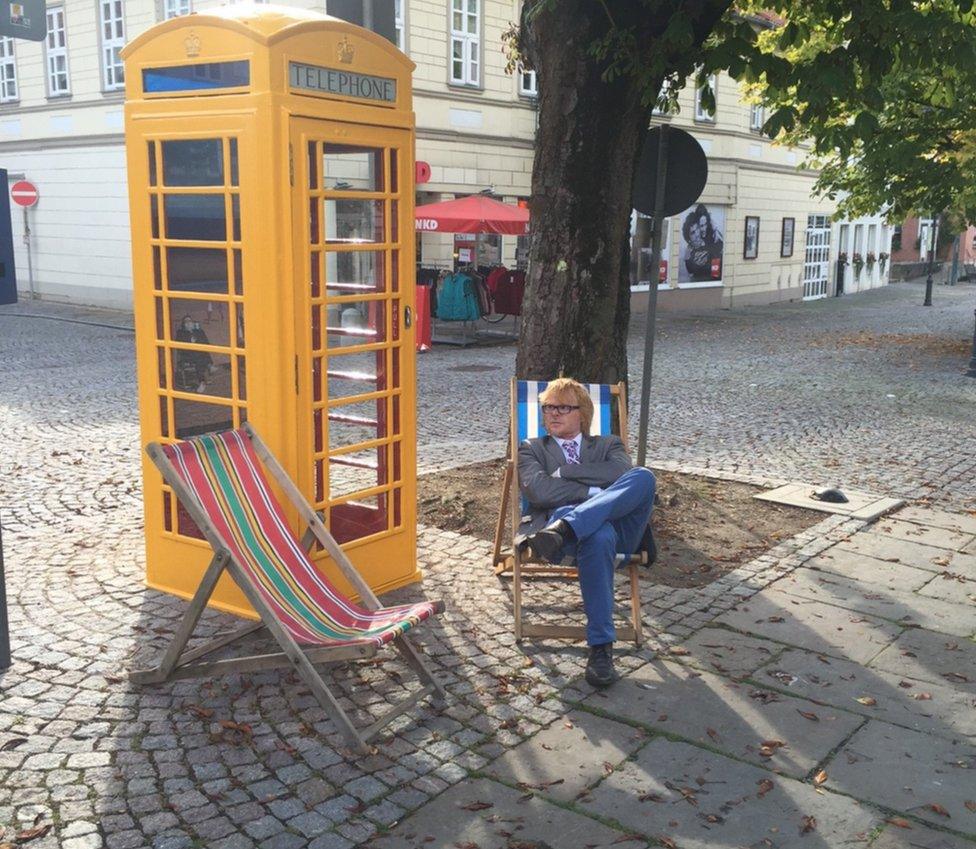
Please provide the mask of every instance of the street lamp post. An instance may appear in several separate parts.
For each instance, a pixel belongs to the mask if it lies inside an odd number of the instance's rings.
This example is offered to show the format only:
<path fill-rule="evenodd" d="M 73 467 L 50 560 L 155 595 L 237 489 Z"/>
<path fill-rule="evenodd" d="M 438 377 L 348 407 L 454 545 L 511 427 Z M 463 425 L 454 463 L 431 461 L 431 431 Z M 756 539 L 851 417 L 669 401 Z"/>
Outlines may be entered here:
<path fill-rule="evenodd" d="M 968 370 L 965 375 L 976 378 L 976 322 L 974 322 L 974 331 L 971 357 Z M 974 310 L 974 316 L 976 316 L 976 310 Z"/>

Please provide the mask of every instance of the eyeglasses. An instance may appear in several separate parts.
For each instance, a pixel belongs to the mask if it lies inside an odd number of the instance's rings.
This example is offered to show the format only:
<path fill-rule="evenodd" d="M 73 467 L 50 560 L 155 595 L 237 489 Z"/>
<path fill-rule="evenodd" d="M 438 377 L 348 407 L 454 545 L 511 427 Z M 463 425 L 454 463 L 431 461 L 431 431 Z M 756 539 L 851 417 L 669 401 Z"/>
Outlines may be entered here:
<path fill-rule="evenodd" d="M 541 408 L 544 415 L 550 415 L 554 414 L 565 415 L 569 414 L 571 411 L 579 409 L 579 405 L 569 405 L 563 404 L 557 405 L 543 404 Z"/>

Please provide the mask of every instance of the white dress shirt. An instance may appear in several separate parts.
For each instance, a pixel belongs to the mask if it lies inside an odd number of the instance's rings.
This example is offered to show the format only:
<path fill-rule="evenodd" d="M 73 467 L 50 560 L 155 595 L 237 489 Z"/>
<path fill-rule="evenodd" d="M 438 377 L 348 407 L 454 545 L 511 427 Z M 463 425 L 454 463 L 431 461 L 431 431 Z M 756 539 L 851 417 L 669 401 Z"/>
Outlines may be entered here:
<path fill-rule="evenodd" d="M 571 442 L 575 442 L 577 450 L 576 456 L 581 458 L 581 452 L 582 434 L 578 433 L 573 439 L 568 440 L 557 437 L 552 437 L 556 440 L 563 452 L 568 464 L 569 462 L 569 455 L 565 446 Z M 602 491 L 601 487 L 590 486 L 588 489 L 588 494 L 590 497 Z M 551 477 L 561 477 L 559 468 L 551 474 Z"/>

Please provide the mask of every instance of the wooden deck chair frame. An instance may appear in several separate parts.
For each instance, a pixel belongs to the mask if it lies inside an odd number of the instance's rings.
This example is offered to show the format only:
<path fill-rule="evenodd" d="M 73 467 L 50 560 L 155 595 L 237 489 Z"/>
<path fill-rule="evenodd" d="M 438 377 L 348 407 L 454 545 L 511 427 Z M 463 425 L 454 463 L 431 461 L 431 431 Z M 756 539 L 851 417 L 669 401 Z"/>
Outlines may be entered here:
<path fill-rule="evenodd" d="M 495 574 L 501 576 L 511 574 L 513 581 L 513 607 L 515 638 L 519 641 L 526 637 L 546 638 L 585 639 L 585 626 L 542 625 L 525 623 L 523 619 L 523 576 L 577 579 L 576 567 L 556 565 L 530 557 L 527 553 L 516 550 L 514 540 L 521 522 L 521 494 L 519 489 L 517 464 L 519 437 L 518 430 L 517 390 L 518 379 L 511 380 L 510 405 L 510 435 L 507 460 L 504 473 L 501 505 L 497 522 L 493 550 L 493 563 Z M 647 563 L 647 552 L 638 552 L 632 556 L 626 565 L 630 589 L 630 617 L 628 626 L 616 629 L 618 639 L 634 642 L 639 648 L 643 643 L 640 595 L 639 568 Z M 610 386 L 611 396 L 617 399 L 618 434 L 627 446 L 627 418 L 626 385 L 621 382 Z M 511 526 L 511 545 L 506 548 L 503 543 L 507 518 Z"/>
<path fill-rule="evenodd" d="M 437 706 L 445 704 L 447 693 L 403 633 L 389 643 L 417 675 L 423 685 L 419 691 L 395 704 L 374 723 L 361 731 L 356 728 L 316 669 L 315 664 L 344 662 L 374 656 L 380 648 L 374 644 L 358 643 L 347 645 L 302 647 L 255 589 L 239 564 L 224 544 L 211 522 L 158 443 L 150 443 L 147 452 L 214 550 L 214 555 L 169 646 L 156 667 L 131 672 L 129 678 L 135 683 L 158 683 L 168 680 L 264 670 L 292 666 L 309 688 L 353 749 L 362 754 L 371 752 L 367 741 L 394 719 L 431 694 Z M 383 606 L 326 527 L 321 517 L 307 501 L 249 423 L 241 427 L 254 446 L 257 455 L 298 511 L 306 527 L 301 543 L 306 552 L 317 539 L 361 598 L 362 605 L 372 612 Z M 260 617 L 260 622 L 252 622 L 189 651 L 184 649 L 221 575 L 226 569 Z M 267 628 L 280 647 L 280 652 L 204 662 L 198 659 L 262 628 Z"/>

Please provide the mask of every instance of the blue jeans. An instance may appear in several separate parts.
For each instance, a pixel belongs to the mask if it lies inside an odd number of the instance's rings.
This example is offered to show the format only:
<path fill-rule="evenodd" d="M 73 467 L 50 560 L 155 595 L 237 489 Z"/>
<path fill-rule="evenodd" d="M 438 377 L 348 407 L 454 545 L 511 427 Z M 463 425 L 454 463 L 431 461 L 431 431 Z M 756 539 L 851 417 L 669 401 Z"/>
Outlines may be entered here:
<path fill-rule="evenodd" d="M 587 620 L 586 634 L 588 645 L 601 645 L 615 641 L 613 618 L 613 583 L 616 554 L 632 555 L 639 544 L 651 514 L 656 483 L 653 473 L 647 468 L 634 468 L 624 474 L 609 487 L 580 504 L 560 507 L 551 512 L 550 521 L 561 519 L 569 524 L 577 539 L 566 544 L 557 557 L 557 561 L 567 554 L 576 558 L 580 588 Z"/>

